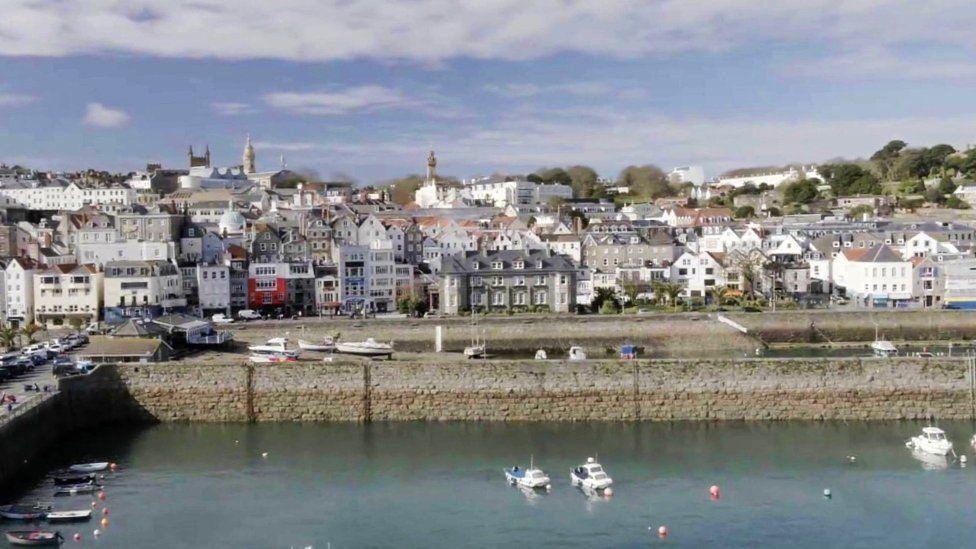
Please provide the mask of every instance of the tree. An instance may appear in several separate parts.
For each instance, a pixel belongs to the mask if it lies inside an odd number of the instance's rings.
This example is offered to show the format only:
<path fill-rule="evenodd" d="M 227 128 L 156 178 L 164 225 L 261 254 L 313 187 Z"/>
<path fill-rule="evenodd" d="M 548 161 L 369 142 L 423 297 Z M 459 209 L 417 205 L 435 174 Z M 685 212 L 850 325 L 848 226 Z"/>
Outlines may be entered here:
<path fill-rule="evenodd" d="M 79 317 L 73 317 L 69 319 L 69 324 L 74 331 L 79 332 L 84 325 L 84 320 Z"/>
<path fill-rule="evenodd" d="M 562 168 L 557 167 L 555 168 L 544 169 L 535 173 L 541 178 L 541 183 L 548 184 L 560 184 L 571 185 L 572 180 L 569 174 Z"/>
<path fill-rule="evenodd" d="M 638 296 L 642 293 L 647 291 L 648 287 L 647 285 L 635 280 L 625 280 L 622 284 L 622 288 L 627 299 L 627 304 L 632 306 L 636 303 Z"/>
<path fill-rule="evenodd" d="M 851 218 L 855 219 L 859 219 L 865 216 L 865 215 L 872 216 L 874 215 L 874 209 L 871 205 L 863 204 L 854 207 L 850 209 L 848 213 Z"/>
<path fill-rule="evenodd" d="M 566 169 L 566 173 L 569 175 L 575 198 L 595 198 L 603 196 L 604 192 L 603 186 L 598 183 L 598 175 L 595 170 L 587 166 L 579 165 L 575 165 Z"/>
<path fill-rule="evenodd" d="M 817 184 L 811 179 L 803 179 L 789 183 L 783 187 L 783 197 L 784 203 L 807 204 L 816 199 L 818 195 Z"/>
<path fill-rule="evenodd" d="M 669 184 L 666 174 L 659 167 L 652 165 L 629 166 L 622 170 L 618 178 L 619 185 L 629 187 L 631 195 L 639 196 L 649 199 L 654 199 L 673 195 L 674 191 Z"/>
<path fill-rule="evenodd" d="M 926 201 L 933 204 L 943 204 L 946 200 L 945 196 L 938 187 L 933 187 L 926 190 L 924 194 Z"/>
<path fill-rule="evenodd" d="M 605 301 L 612 301 L 615 307 L 619 308 L 619 302 L 614 289 L 606 287 L 600 287 L 595 290 L 590 306 L 592 312 L 599 312 Z"/>
<path fill-rule="evenodd" d="M 660 289 L 666 299 L 666 303 L 671 303 L 672 307 L 676 307 L 678 298 L 684 289 L 680 284 L 674 283 L 661 283 Z"/>
<path fill-rule="evenodd" d="M 712 295 L 714 299 L 716 304 L 720 306 L 726 304 L 729 299 L 730 288 L 724 286 L 717 286 L 712 289 Z"/>
<path fill-rule="evenodd" d="M 898 157 L 900 153 L 908 144 L 901 140 L 891 140 L 883 147 L 874 153 L 871 157 L 882 177 L 888 179 L 893 163 Z"/>
<path fill-rule="evenodd" d="M 819 166 L 818 171 L 825 177 L 835 196 L 849 196 L 859 194 L 880 194 L 882 190 L 880 183 L 874 175 L 855 164 L 829 164 Z"/>
<path fill-rule="evenodd" d="M 743 205 L 735 210 L 734 217 L 738 219 L 746 219 L 751 218 L 755 216 L 755 211 L 753 207 L 749 205 Z"/>
<path fill-rule="evenodd" d="M 956 209 L 969 209 L 970 205 L 965 201 L 961 199 L 954 195 L 950 195 L 944 204 L 949 208 Z"/>
<path fill-rule="evenodd" d="M 21 333 L 28 338 L 28 344 L 32 344 L 35 343 L 35 336 L 37 332 L 41 331 L 41 327 L 34 323 L 30 323 L 25 325 L 21 330 Z"/>
<path fill-rule="evenodd" d="M 423 184 L 424 180 L 420 175 L 409 175 L 405 177 L 391 181 L 386 184 L 390 192 L 391 201 L 402 206 L 414 201 L 416 192 Z"/>
<path fill-rule="evenodd" d="M 0 343 L 4 348 L 8 350 L 12 349 L 16 340 L 18 331 L 15 327 L 5 325 L 0 328 Z"/>
<path fill-rule="evenodd" d="M 957 187 L 953 181 L 948 178 L 943 177 L 940 181 L 938 188 L 942 194 L 947 195 L 954 193 Z"/>

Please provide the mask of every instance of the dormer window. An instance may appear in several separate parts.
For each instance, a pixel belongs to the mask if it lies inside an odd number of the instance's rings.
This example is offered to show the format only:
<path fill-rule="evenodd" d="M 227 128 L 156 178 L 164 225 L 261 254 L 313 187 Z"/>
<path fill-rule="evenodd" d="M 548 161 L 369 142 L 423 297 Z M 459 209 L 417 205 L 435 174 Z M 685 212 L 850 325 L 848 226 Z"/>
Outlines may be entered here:
<path fill-rule="evenodd" d="M 495 261 L 493 262 L 492 263 L 492 269 L 499 270 L 503 268 L 503 263 L 500 261 Z"/>
<path fill-rule="evenodd" d="M 476 261 L 472 263 L 472 270 L 474 270 L 476 271 L 480 269 L 480 265 L 479 262 Z"/>
<path fill-rule="evenodd" d="M 513 268 L 516 269 L 524 269 L 525 264 L 523 263 L 525 262 L 518 260 L 520 261 L 515 261 L 513 264 Z"/>

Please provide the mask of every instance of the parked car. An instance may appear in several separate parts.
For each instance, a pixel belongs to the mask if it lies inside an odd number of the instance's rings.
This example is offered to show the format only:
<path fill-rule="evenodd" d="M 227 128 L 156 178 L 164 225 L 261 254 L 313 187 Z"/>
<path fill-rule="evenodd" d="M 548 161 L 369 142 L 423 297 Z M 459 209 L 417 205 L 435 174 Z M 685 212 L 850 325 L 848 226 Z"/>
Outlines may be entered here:
<path fill-rule="evenodd" d="M 58 359 L 52 368 L 53 375 L 60 377 L 79 373 L 74 362 L 69 359 Z"/>
<path fill-rule="evenodd" d="M 50 341 L 45 344 L 48 349 L 58 354 L 65 352 L 67 350 L 66 347 L 56 340 Z"/>
<path fill-rule="evenodd" d="M 263 317 L 256 311 L 248 309 L 244 309 L 239 311 L 238 312 L 238 318 L 242 320 L 259 320 Z"/>
<path fill-rule="evenodd" d="M 213 315 L 211 319 L 214 324 L 229 324 L 234 322 L 234 319 L 222 313 L 218 313 Z"/>

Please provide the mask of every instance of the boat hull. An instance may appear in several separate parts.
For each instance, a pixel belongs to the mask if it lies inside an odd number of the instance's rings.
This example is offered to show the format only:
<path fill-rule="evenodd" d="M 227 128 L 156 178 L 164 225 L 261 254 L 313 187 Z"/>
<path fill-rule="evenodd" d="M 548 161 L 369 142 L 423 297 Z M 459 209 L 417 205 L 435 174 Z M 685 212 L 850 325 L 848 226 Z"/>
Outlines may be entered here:
<path fill-rule="evenodd" d="M 316 352 L 333 352 L 336 348 L 336 344 L 317 344 L 300 340 L 298 342 L 300 350 Z"/>
<path fill-rule="evenodd" d="M 391 357 L 393 353 L 392 347 L 368 347 L 356 344 L 344 344 L 340 343 L 336 345 L 336 352 L 361 356 L 384 356 Z"/>
<path fill-rule="evenodd" d="M 939 456 L 945 456 L 952 452 L 952 447 L 951 443 L 947 444 L 934 444 L 924 438 L 924 437 L 917 436 L 912 438 L 909 442 L 910 447 L 919 451 L 922 452 Z"/>
<path fill-rule="evenodd" d="M 96 462 L 94 463 L 88 463 L 71 465 L 68 469 L 73 472 L 80 473 L 89 473 L 98 472 L 106 470 L 109 466 L 109 462 Z"/>
<path fill-rule="evenodd" d="M 82 522 L 90 520 L 92 516 L 92 510 L 79 510 L 76 511 L 49 512 L 45 518 L 49 522 L 56 522 L 60 523 L 67 522 Z"/>
<path fill-rule="evenodd" d="M 524 476 L 519 476 L 515 475 L 509 470 L 505 470 L 506 480 L 511 484 L 525 488 L 536 489 L 544 489 L 551 485 L 551 479 L 547 476 L 540 478 L 528 478 Z"/>
<path fill-rule="evenodd" d="M 59 533 L 55 532 L 23 531 L 13 531 L 4 533 L 9 544 L 16 546 L 59 546 L 63 539 Z"/>
<path fill-rule="evenodd" d="M 571 471 L 571 481 L 572 485 L 594 490 L 602 490 L 611 486 L 613 482 L 611 478 L 607 477 L 603 479 L 595 479 L 591 477 L 581 477 L 576 474 L 575 471 Z"/>

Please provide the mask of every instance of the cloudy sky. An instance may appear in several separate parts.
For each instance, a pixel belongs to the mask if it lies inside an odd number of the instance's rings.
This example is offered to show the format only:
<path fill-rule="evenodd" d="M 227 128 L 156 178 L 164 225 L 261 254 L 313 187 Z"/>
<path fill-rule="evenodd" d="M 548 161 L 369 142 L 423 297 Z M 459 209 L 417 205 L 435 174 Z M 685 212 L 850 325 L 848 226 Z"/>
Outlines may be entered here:
<path fill-rule="evenodd" d="M 249 131 L 257 145 L 259 169 L 273 169 L 283 154 L 290 168 L 313 168 L 325 178 L 342 172 L 365 183 L 422 171 L 427 149 L 436 149 L 443 172 L 463 176 L 584 162 L 610 177 L 629 164 L 656 163 L 665 168 L 698 162 L 712 175 L 728 168 L 868 155 L 892 137 L 916 144 L 976 142 L 976 12 L 969 1 L 827 0 L 590 1 L 550 0 L 411 1 L 337 0 L 123 0 L 2 0 L 0 23 L 0 161 L 53 169 L 95 167 L 128 172 L 152 161 L 183 168 L 186 146 L 209 144 L 219 165 L 239 164 L 244 137 Z"/>

